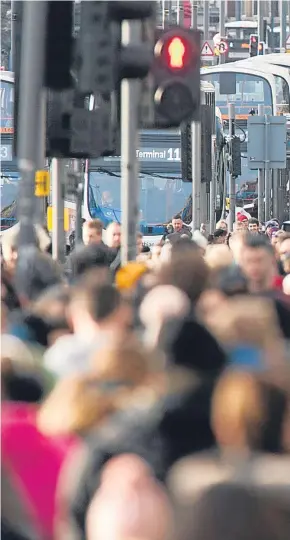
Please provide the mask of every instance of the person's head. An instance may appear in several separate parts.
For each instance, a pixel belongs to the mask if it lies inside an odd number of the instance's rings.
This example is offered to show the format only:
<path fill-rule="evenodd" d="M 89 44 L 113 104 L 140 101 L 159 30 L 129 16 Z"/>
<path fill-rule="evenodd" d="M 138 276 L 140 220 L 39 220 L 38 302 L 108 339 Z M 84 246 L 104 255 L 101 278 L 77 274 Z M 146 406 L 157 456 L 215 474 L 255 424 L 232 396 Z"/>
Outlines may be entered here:
<path fill-rule="evenodd" d="M 210 269 L 215 270 L 227 267 L 231 265 L 233 261 L 233 255 L 230 249 L 225 245 L 211 245 L 207 247 L 205 255 L 205 260 L 207 264 Z"/>
<path fill-rule="evenodd" d="M 250 233 L 254 233 L 255 234 L 259 233 L 259 221 L 255 218 L 250 218 L 248 224 L 248 228 Z"/>
<path fill-rule="evenodd" d="M 103 225 L 102 221 L 98 219 L 95 219 L 91 221 L 86 221 L 83 225 L 82 232 L 83 240 L 84 245 L 99 244 L 102 242 L 102 237 Z"/>
<path fill-rule="evenodd" d="M 31 307 L 31 314 L 41 318 L 47 325 L 48 331 L 48 344 L 51 345 L 61 336 L 70 333 L 70 330 L 67 318 L 67 309 L 70 297 L 70 289 L 64 285 L 57 286 L 52 287 L 43 293 Z"/>
<path fill-rule="evenodd" d="M 96 491 L 89 508 L 87 518 L 87 540 L 102 540 L 106 538 L 113 538 L 117 540 L 133 539 L 138 540 L 164 540 L 168 539 L 173 525 L 172 514 L 168 496 L 162 486 L 158 484 L 147 464 L 139 456 L 132 454 L 124 454 L 108 461 L 102 471 L 100 488 Z"/>
<path fill-rule="evenodd" d="M 141 232 L 138 232 L 137 235 L 137 255 L 140 255 L 142 253 L 143 243 L 143 236 Z"/>
<path fill-rule="evenodd" d="M 272 220 L 268 222 L 267 221 L 265 231 L 267 236 L 270 238 L 272 238 L 272 235 L 278 231 L 279 229 L 279 225 L 277 221 L 276 220 Z"/>
<path fill-rule="evenodd" d="M 73 252 L 70 257 L 71 275 L 72 279 L 77 279 L 84 274 L 89 271 L 96 268 L 101 270 L 105 273 L 108 273 L 109 264 L 110 262 L 108 254 L 108 251 L 105 246 L 101 245 L 92 244 L 85 246 L 78 246 Z"/>
<path fill-rule="evenodd" d="M 221 220 L 217 222 L 216 226 L 216 230 L 221 229 L 226 231 L 228 230 L 228 226 L 226 221 L 225 220 Z"/>
<path fill-rule="evenodd" d="M 248 281 L 249 289 L 253 291 L 260 292 L 271 289 L 272 287 L 273 279 L 277 272 L 277 266 L 275 256 L 275 251 L 268 241 L 266 237 L 259 235 L 248 235 L 245 239 L 240 259 L 240 265 L 242 270 Z"/>
<path fill-rule="evenodd" d="M 172 220 L 172 225 L 174 232 L 180 232 L 183 226 L 183 223 L 180 215 L 175 215 Z"/>
<path fill-rule="evenodd" d="M 106 275 L 101 280 L 98 273 L 93 272 L 89 275 L 83 276 L 72 290 L 70 306 L 70 314 L 72 326 L 75 332 L 80 335 L 95 334 L 98 329 L 113 329 L 116 333 L 121 333 L 128 329 L 131 323 L 131 310 L 128 304 L 123 301 L 120 293 L 117 288 L 110 284 Z"/>
<path fill-rule="evenodd" d="M 224 244 L 226 241 L 227 234 L 227 230 L 225 229 L 216 229 L 213 234 L 212 237 L 212 243 L 216 245 L 217 244 Z"/>
<path fill-rule="evenodd" d="M 110 192 L 111 191 L 104 191 L 102 194 L 102 201 L 103 205 L 108 204 L 112 204 L 113 200 L 113 198 Z"/>
<path fill-rule="evenodd" d="M 290 236 L 289 234 L 283 237 L 282 238 L 279 247 L 279 251 L 280 257 L 283 257 L 290 254 Z"/>
<path fill-rule="evenodd" d="M 279 453 L 283 453 L 283 435 L 287 418 L 287 408 L 289 404 L 289 399 L 283 389 L 255 374 L 243 371 L 229 371 L 222 375 L 215 388 L 212 403 L 212 426 L 219 445 L 224 448 Z"/>
<path fill-rule="evenodd" d="M 178 288 L 182 291 L 186 293 L 191 302 L 195 304 L 195 303 L 206 286 L 209 272 L 205 261 L 196 245 L 191 241 L 191 245 L 183 249 L 179 244 L 172 248 L 169 261 L 162 264 L 158 272 L 158 281 L 160 285 L 172 285 Z"/>
<path fill-rule="evenodd" d="M 108 225 L 108 226 L 106 230 L 106 244 L 111 248 L 120 248 L 121 244 L 121 226 L 118 222 L 113 222 Z"/>
<path fill-rule="evenodd" d="M 247 230 L 248 228 L 248 223 L 249 221 L 247 216 L 241 212 L 237 214 L 236 222 L 237 221 L 241 226 L 241 230 Z"/>

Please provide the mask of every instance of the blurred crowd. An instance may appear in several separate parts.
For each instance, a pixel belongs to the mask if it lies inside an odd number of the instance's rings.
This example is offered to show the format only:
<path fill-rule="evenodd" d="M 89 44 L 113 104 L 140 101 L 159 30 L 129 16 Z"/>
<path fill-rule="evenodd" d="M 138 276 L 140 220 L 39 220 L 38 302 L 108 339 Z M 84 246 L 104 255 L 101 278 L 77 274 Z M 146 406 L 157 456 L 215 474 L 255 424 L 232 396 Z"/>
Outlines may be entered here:
<path fill-rule="evenodd" d="M 207 237 L 204 227 L 192 233 L 177 214 L 158 244 L 152 247 L 145 244 L 141 232 L 136 236 L 137 260 L 121 267 L 120 248 L 122 240 L 120 224 L 112 222 L 105 232 L 99 219 L 83 223 L 83 243 L 74 247 L 62 266 L 52 259 L 50 239 L 43 229 L 35 227 L 37 246 L 18 251 L 19 227 L 15 227 L 2 236 L 1 306 L 2 310 L 1 377 L 2 501 L 1 536 L 8 540 L 290 540 L 290 237 L 274 219 L 262 229 L 258 221 L 239 213 L 231 234 L 226 221 L 220 221 L 214 233 Z"/>

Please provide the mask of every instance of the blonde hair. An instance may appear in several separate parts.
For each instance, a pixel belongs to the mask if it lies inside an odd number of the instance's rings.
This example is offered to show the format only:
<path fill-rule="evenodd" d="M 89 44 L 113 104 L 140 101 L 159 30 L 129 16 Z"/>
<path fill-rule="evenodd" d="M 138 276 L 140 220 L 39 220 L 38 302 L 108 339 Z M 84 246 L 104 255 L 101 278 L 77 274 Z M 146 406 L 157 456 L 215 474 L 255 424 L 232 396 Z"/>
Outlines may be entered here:
<path fill-rule="evenodd" d="M 224 245 L 211 245 L 207 247 L 205 255 L 205 261 L 210 269 L 214 269 L 215 270 L 223 268 L 231 265 L 233 261 L 233 256 L 228 246 Z"/>

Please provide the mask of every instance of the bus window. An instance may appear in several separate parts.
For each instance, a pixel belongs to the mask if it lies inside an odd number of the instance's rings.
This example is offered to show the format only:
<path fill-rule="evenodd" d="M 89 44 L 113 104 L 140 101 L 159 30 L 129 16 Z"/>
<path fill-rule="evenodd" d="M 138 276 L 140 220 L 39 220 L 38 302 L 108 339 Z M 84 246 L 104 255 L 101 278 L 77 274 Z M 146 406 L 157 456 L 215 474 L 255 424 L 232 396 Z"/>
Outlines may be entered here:
<path fill-rule="evenodd" d="M 272 98 L 270 85 L 263 77 L 255 75 L 236 72 L 236 94 L 224 95 L 220 93 L 220 76 L 225 74 L 227 72 L 219 73 L 215 73 L 202 74 L 202 79 L 212 83 L 215 87 L 216 95 L 216 107 L 223 107 L 227 105 L 227 103 L 235 103 L 240 108 L 244 108 L 244 114 L 248 114 L 251 107 L 255 105 L 262 104 L 271 108 L 272 113 Z M 228 73 L 233 73 L 232 71 Z"/>
<path fill-rule="evenodd" d="M 279 112 L 284 113 L 284 114 L 290 112 L 289 104 L 290 102 L 289 87 L 286 80 L 284 78 L 280 76 L 274 75 L 275 79 L 275 84 L 277 96 L 277 105 L 279 109 Z"/>
<path fill-rule="evenodd" d="M 13 128 L 13 116 L 14 94 L 14 87 L 13 83 L 8 82 L 1 80 L 0 96 L 1 106 L 1 128 Z"/>

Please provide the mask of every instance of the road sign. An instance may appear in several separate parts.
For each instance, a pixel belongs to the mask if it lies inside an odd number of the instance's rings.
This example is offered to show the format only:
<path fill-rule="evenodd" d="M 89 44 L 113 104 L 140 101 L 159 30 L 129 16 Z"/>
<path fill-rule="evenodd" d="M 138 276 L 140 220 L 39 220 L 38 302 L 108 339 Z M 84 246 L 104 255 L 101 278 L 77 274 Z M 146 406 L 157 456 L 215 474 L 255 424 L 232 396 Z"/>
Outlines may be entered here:
<path fill-rule="evenodd" d="M 214 55 L 214 45 L 212 40 L 212 44 L 208 41 L 206 41 L 202 43 L 201 52 L 201 56 L 204 57 L 213 57 Z"/>
<path fill-rule="evenodd" d="M 262 116 L 249 116 L 248 121 L 248 145 L 247 149 L 248 159 L 248 165 L 249 169 L 286 169 L 286 124 L 287 120 L 285 116 L 272 116 L 264 115 Z"/>
<path fill-rule="evenodd" d="M 218 47 L 220 54 L 225 54 L 228 50 L 228 45 L 227 41 L 220 41 L 218 45 Z"/>
<path fill-rule="evenodd" d="M 42 170 L 40 170 L 35 172 L 35 196 L 38 197 L 45 197 L 49 196 L 50 192 L 50 176 L 48 171 Z"/>

